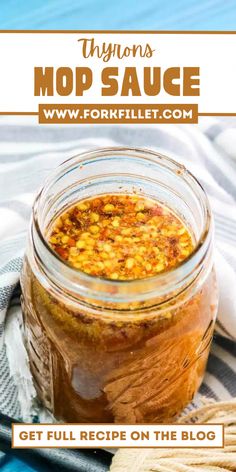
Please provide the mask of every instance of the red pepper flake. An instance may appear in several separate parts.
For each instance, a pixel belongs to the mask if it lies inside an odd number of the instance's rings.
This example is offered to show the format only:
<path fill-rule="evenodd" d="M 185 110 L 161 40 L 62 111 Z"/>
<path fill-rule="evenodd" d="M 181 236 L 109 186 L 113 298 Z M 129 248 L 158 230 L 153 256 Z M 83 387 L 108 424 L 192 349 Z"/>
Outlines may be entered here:
<path fill-rule="evenodd" d="M 162 216 L 163 214 L 163 208 L 159 206 L 156 206 L 150 209 L 150 213 L 154 216 Z"/>
<path fill-rule="evenodd" d="M 60 256 L 61 257 L 66 260 L 67 258 L 68 260 L 68 250 L 62 247 L 58 247 L 54 248 L 55 250 Z"/>
<path fill-rule="evenodd" d="M 70 247 L 74 247 L 76 244 L 76 243 L 75 239 L 71 238 L 67 241 L 69 242 L 66 244 Z"/>

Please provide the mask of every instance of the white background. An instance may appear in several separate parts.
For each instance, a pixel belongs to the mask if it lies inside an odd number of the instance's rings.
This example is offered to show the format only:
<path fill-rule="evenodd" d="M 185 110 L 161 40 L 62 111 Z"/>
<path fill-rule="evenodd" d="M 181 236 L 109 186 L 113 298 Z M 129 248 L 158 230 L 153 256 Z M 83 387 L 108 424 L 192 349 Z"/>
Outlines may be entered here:
<path fill-rule="evenodd" d="M 0 112 L 38 112 L 38 103 L 165 103 L 199 103 L 199 113 L 236 113 L 236 34 L 112 34 L 78 33 L 69 34 L 57 33 L 52 34 L 46 33 L 0 33 L 1 66 L 0 83 Z M 124 66 L 131 66 L 137 67 L 140 83 L 142 90 L 142 70 L 144 66 L 160 67 L 164 70 L 169 67 L 200 67 L 200 97 L 172 97 L 163 92 L 155 98 L 146 96 L 138 97 L 101 97 L 101 71 L 104 67 L 119 66 L 121 79 Z M 94 72 L 94 78 L 93 85 L 83 97 L 77 97 L 73 94 L 67 97 L 56 96 L 52 97 L 34 97 L 34 68 L 38 67 L 66 67 L 86 66 L 92 68 Z M 95 37 L 97 45 L 105 41 L 132 46 L 134 44 L 148 43 L 156 50 L 152 58 L 125 58 L 121 60 L 115 58 L 106 63 L 99 59 L 83 59 L 80 44 L 77 40 L 83 37 Z"/>

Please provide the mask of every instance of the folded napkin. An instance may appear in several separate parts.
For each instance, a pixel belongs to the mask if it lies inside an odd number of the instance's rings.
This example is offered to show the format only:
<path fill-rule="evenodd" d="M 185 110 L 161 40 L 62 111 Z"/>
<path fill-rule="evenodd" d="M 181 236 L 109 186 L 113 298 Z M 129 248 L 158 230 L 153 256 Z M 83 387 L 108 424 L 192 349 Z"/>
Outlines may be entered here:
<path fill-rule="evenodd" d="M 119 126 L 56 126 L 40 127 L 32 120 L 22 124 L 22 118 L 20 122 L 0 120 L 0 311 L 0 409 L 3 413 L 25 421 L 31 421 L 36 417 L 41 421 L 52 420 L 44 409 L 39 407 L 35 399 L 35 392 L 28 366 L 28 361 L 21 335 L 21 327 L 22 321 L 19 300 L 19 277 L 26 240 L 26 235 L 33 200 L 38 188 L 43 182 L 50 170 L 67 158 L 87 149 L 104 146 L 126 145 L 152 148 L 172 157 L 186 166 L 197 176 L 208 193 L 215 218 L 216 238 L 216 266 L 220 290 L 220 301 L 215 340 L 213 344 L 201 393 L 219 400 L 229 399 L 236 394 L 236 300 L 234 292 L 236 288 L 236 214 L 235 207 L 236 191 L 235 187 L 236 173 L 236 121 L 215 121 L 205 118 L 199 125 Z"/>

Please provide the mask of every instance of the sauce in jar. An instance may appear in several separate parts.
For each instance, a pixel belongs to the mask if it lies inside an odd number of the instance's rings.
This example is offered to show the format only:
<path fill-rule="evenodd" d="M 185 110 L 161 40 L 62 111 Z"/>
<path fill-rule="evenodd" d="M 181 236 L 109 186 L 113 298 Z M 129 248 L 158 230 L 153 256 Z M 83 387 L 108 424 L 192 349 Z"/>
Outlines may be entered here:
<path fill-rule="evenodd" d="M 211 255 L 211 236 L 209 231 L 199 240 L 193 223 L 162 200 L 142 193 L 123 192 L 118 178 L 116 192 L 97 193 L 83 198 L 70 200 L 66 206 L 63 199 L 59 210 L 50 213 L 55 201 L 48 198 L 48 189 L 38 197 L 33 221 L 31 241 L 25 258 L 21 281 L 26 345 L 29 355 L 31 369 L 39 398 L 57 419 L 68 422 L 129 423 L 171 422 L 192 399 L 199 387 L 203 377 L 213 331 L 217 305 L 217 290 Z M 116 165 L 120 168 L 121 163 L 115 160 L 111 169 Z M 66 162 L 62 175 L 68 175 Z M 81 172 L 81 159 L 77 166 Z M 39 216 L 40 204 L 43 218 Z M 94 155 L 91 160 L 94 166 Z M 199 190 L 204 203 L 204 197 Z"/>
<path fill-rule="evenodd" d="M 52 226 L 49 238 L 49 242 L 57 253 L 65 260 L 74 267 L 92 275 L 117 280 L 139 279 L 153 276 L 162 271 L 170 270 L 190 255 L 193 249 L 194 245 L 191 235 L 183 222 L 172 211 L 153 200 L 134 195 L 106 195 L 79 202 L 59 216 L 57 220 Z"/>

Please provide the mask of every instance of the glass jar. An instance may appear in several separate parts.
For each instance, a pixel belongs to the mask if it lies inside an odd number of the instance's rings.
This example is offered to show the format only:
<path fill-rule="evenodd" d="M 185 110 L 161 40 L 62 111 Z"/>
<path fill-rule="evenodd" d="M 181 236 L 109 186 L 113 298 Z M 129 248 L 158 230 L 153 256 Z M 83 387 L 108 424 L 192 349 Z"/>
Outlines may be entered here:
<path fill-rule="evenodd" d="M 76 156 L 62 164 L 51 175 L 38 195 L 34 204 L 28 245 L 21 275 L 22 297 L 26 345 L 36 389 L 40 400 L 58 419 L 67 422 L 100 423 L 134 423 L 171 422 L 193 398 L 202 381 L 211 343 L 217 307 L 217 290 L 212 258 L 212 218 L 206 194 L 196 179 L 183 166 L 168 158 L 150 150 L 131 148 L 111 148 L 98 150 Z M 172 209 L 184 220 L 195 241 L 195 248 L 192 254 L 177 267 L 171 270 L 146 279 L 125 281 L 103 279 L 89 275 L 71 267 L 52 250 L 45 237 L 49 224 L 65 209 L 78 201 L 92 196 L 113 193 L 135 193 L 155 199 Z"/>

